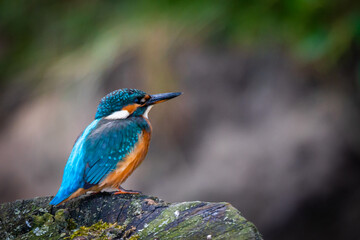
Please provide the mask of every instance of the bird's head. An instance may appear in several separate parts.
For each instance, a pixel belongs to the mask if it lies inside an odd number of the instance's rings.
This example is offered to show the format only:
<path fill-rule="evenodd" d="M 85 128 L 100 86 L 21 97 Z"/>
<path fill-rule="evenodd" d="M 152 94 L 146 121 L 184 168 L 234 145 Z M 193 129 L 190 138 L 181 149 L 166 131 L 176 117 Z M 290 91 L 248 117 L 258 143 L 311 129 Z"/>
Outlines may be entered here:
<path fill-rule="evenodd" d="M 102 98 L 98 106 L 96 116 L 95 114 L 95 119 L 103 118 L 110 119 L 124 119 L 130 116 L 143 116 L 147 118 L 147 115 L 153 105 L 158 103 L 163 102 L 183 94 L 179 92 L 166 93 L 150 95 L 140 90 L 134 89 L 120 89 L 110 93 Z"/>

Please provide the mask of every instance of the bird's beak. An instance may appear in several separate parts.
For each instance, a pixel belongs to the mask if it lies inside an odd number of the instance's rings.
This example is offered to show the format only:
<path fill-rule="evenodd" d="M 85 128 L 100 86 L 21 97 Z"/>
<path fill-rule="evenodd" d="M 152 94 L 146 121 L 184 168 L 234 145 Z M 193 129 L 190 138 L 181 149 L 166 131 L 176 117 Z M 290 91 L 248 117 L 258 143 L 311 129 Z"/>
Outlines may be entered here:
<path fill-rule="evenodd" d="M 145 105 L 150 106 L 148 105 L 152 105 L 166 101 L 176 97 L 182 94 L 182 92 L 174 92 L 170 93 L 164 93 L 152 95 L 150 95 L 150 99 L 147 101 Z"/>

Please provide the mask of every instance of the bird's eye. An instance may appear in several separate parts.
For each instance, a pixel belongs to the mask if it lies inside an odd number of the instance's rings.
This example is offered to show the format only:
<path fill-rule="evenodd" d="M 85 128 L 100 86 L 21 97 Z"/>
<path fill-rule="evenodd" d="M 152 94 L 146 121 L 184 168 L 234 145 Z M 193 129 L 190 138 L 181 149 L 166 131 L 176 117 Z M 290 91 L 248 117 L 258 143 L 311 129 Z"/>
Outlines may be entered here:
<path fill-rule="evenodd" d="M 147 99 L 143 97 L 144 98 L 139 98 L 137 99 L 137 103 L 142 104 L 144 104 L 147 100 Z"/>

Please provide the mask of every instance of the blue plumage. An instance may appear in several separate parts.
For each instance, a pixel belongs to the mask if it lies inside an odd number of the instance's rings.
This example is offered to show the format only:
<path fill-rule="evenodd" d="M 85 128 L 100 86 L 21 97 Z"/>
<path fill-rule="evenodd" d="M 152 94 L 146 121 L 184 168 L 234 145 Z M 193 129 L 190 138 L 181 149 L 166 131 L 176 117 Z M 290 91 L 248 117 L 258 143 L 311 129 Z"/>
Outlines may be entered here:
<path fill-rule="evenodd" d="M 98 184 L 110 171 L 115 170 L 117 163 L 126 157 L 132 150 L 139 139 L 140 134 L 145 130 L 149 130 L 150 127 L 145 119 L 141 117 L 136 117 L 115 121 L 111 121 L 104 119 L 99 122 L 98 125 L 87 138 L 86 147 L 86 151 L 88 155 L 87 161 L 87 165 L 85 173 L 85 181 L 90 184 Z M 101 147 L 101 151 L 97 150 Z"/>
<path fill-rule="evenodd" d="M 150 127 L 145 119 L 141 117 L 128 118 L 130 119 L 116 120 L 96 119 L 87 128 L 75 144 L 64 171 L 63 181 L 57 194 L 50 204 L 56 205 L 67 198 L 79 188 L 88 188 L 98 183 L 112 171 L 115 170 L 118 162 L 123 160 L 133 149 L 138 140 L 139 136 L 143 130 L 149 130 Z"/>
<path fill-rule="evenodd" d="M 94 121 L 85 129 L 75 143 L 64 170 L 63 180 L 58 192 L 49 204 L 55 205 L 84 193 L 93 187 L 97 187 L 96 191 L 100 191 L 105 185 L 99 186 L 117 168 L 119 162 L 124 162 L 129 154 L 133 152 L 135 148 L 140 141 L 140 136 L 147 135 L 146 144 L 142 139 L 143 144 L 146 148 L 139 151 L 131 161 L 135 161 L 134 165 L 126 165 L 131 167 L 126 170 L 126 174 L 130 174 L 135 169 L 145 156 L 150 138 L 151 127 L 147 119 L 147 114 L 145 114 L 151 105 L 168 100 L 181 94 L 179 93 L 170 93 L 154 95 L 149 95 L 142 91 L 134 89 L 122 89 L 113 92 L 102 98 L 97 110 Z M 115 186 L 120 185 L 125 178 L 114 179 L 110 186 Z"/>
<path fill-rule="evenodd" d="M 84 131 L 81 135 L 77 140 L 70 155 L 64 171 L 63 180 L 60 188 L 57 194 L 52 200 L 50 204 L 54 205 L 58 204 L 70 196 L 74 192 L 84 184 L 83 173 L 86 164 L 84 159 L 85 153 L 84 144 L 87 137 L 90 133 L 96 126 L 100 120 L 94 120 Z"/>

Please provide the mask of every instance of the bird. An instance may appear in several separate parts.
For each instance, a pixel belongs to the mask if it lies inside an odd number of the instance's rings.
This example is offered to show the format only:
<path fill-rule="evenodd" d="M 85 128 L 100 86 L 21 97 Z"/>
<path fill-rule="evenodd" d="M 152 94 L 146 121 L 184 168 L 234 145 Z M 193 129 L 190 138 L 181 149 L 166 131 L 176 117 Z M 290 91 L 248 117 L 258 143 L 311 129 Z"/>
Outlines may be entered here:
<path fill-rule="evenodd" d="M 107 188 L 114 188 L 118 190 L 113 194 L 135 194 L 139 192 L 125 190 L 120 186 L 140 164 L 144 159 L 147 153 L 151 137 L 152 127 L 148 118 L 148 114 L 153 105 L 163 102 L 176 97 L 182 94 L 181 92 L 174 92 L 151 95 L 137 89 L 129 89 L 125 88 L 116 90 L 103 97 L 98 105 L 94 120 L 89 124 L 76 140 L 64 170 L 62 182 L 58 191 L 54 198 L 51 200 L 50 205 L 59 205 L 88 192 L 97 193 Z"/>

